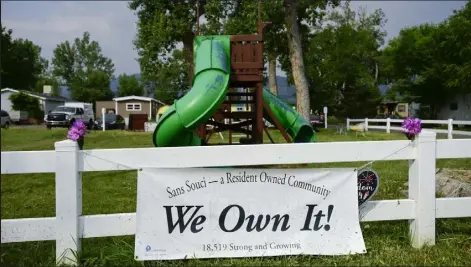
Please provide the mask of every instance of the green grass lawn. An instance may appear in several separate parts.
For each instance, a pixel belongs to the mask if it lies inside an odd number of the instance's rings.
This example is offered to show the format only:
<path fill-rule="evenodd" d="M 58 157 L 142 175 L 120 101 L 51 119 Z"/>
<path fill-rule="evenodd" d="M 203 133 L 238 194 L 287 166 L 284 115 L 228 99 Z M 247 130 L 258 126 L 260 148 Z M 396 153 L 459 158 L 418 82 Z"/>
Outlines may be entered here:
<path fill-rule="evenodd" d="M 471 217 L 462 219 L 437 219 L 437 242 L 436 246 L 419 249 L 414 249 L 410 246 L 407 221 L 361 223 L 368 252 L 364 255 L 342 256 L 296 256 L 256 258 L 148 262 L 144 263 L 134 261 L 134 236 L 83 239 L 82 246 L 81 264 L 85 266 L 152 266 L 156 265 L 175 266 L 215 266 L 224 265 L 269 266 L 352 265 L 422 265 L 471 266 Z M 1 219 L 43 217 L 55 217 L 55 199 L 54 174 L 29 174 L 25 175 L 1 175 Z M 136 181 L 137 175 L 135 171 L 121 172 L 89 172 L 83 174 L 83 215 L 135 212 L 136 202 Z M 1 132 L 1 143 L 2 151 L 54 150 L 54 141 L 65 140 L 66 129 L 26 129 L 10 128 Z M 35 242 L 2 244 L 0 264 L 6 266 L 50 266 L 54 264 L 55 256 L 55 241 L 48 242 Z M 84 149 L 152 147 L 151 133 L 140 133 L 121 131 L 96 132 L 87 135 Z M 407 180 L 408 169 L 407 161 L 381 161 L 373 164 L 373 168 L 380 174 L 381 185 L 375 199 L 388 199 L 405 198 L 401 193 L 401 187 Z M 354 133 L 340 136 L 333 131 L 324 130 L 317 134 L 319 142 L 404 139 L 403 135 L 396 133 L 368 132 L 365 137 L 360 136 L 356 137 Z M 437 160 L 437 167 L 471 169 L 471 159 L 459 159 L 457 160 Z M 335 164 L 312 164 L 311 167 L 358 167 L 362 162 Z M 280 143 L 283 139 L 279 133 L 272 130 L 272 136 Z M 218 135 L 213 135 L 211 142 L 223 142 Z M 227 133 L 224 133 L 224 141 L 228 142 Z M 279 167 L 298 167 L 292 165 Z M 265 143 L 270 141 L 265 136 Z"/>

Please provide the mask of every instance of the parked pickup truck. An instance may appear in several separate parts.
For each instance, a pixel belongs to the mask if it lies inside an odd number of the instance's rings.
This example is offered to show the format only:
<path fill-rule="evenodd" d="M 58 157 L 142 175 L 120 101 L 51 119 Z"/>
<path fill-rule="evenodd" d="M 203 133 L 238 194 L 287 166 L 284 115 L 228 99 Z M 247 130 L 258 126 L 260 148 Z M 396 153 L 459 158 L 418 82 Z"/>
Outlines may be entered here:
<path fill-rule="evenodd" d="M 46 115 L 44 119 L 46 127 L 49 129 L 53 127 L 69 127 L 77 120 L 81 120 L 88 125 L 89 128 L 92 128 L 94 123 L 94 117 L 93 108 L 92 104 L 86 103 L 75 102 L 71 102 L 57 107 Z"/>

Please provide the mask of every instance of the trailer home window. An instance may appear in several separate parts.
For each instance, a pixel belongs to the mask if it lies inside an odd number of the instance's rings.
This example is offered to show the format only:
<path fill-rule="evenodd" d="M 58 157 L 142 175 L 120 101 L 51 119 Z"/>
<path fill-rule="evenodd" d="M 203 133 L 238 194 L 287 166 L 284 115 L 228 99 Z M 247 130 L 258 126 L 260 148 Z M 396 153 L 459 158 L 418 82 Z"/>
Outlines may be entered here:
<path fill-rule="evenodd" d="M 129 111 L 141 111 L 141 103 L 128 103 L 126 106 L 126 110 Z"/>
<path fill-rule="evenodd" d="M 403 104 L 399 104 L 398 107 L 398 112 L 405 112 L 406 110 L 405 109 L 405 105 Z"/>

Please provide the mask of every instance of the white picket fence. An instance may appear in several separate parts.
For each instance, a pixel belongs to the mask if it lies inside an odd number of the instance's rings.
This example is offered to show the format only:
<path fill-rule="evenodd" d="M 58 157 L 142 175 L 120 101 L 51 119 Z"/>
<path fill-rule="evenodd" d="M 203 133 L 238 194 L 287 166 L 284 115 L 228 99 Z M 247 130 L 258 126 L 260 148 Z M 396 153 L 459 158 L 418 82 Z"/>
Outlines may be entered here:
<path fill-rule="evenodd" d="M 443 218 L 471 217 L 471 197 L 455 198 L 435 198 L 435 175 L 436 159 L 449 158 L 471 158 L 471 139 L 437 140 L 435 132 L 423 131 L 416 140 L 412 142 L 405 140 L 385 141 L 279 144 L 169 148 L 144 148 L 79 150 L 75 142 L 68 140 L 55 143 L 55 151 L 18 151 L 1 153 L 1 174 L 55 173 L 56 203 L 56 217 L 1 220 L 1 243 L 56 240 L 56 257 L 58 263 L 76 264 L 75 253 L 81 251 L 81 238 L 87 238 L 132 235 L 136 232 L 136 213 L 128 213 L 82 216 L 82 172 L 127 170 L 148 167 L 174 168 L 289 164 L 372 161 L 383 160 L 409 160 L 409 199 L 403 199 L 370 201 L 360 211 L 360 221 L 409 220 L 412 247 L 435 244 L 435 219 Z"/>
<path fill-rule="evenodd" d="M 347 118 L 346 123 L 347 130 L 350 128 L 352 122 L 359 122 L 364 124 L 365 131 L 368 131 L 368 129 L 375 129 L 386 130 L 387 134 L 391 132 L 391 130 L 398 131 L 402 131 L 402 127 L 398 126 L 391 126 L 391 123 L 401 124 L 404 121 L 401 119 L 389 119 L 391 118 L 383 119 L 373 119 L 369 118 L 361 119 L 353 119 Z M 465 131 L 453 130 L 453 125 L 467 125 L 471 126 L 471 121 L 463 121 L 457 120 L 450 119 L 446 120 L 422 120 L 422 127 L 425 128 L 427 124 L 435 124 L 448 125 L 448 130 L 440 129 L 427 129 L 434 132 L 439 133 L 447 134 L 448 139 L 453 139 L 453 133 L 458 134 L 464 136 L 471 136 L 471 131 Z M 369 125 L 369 122 L 381 123 L 385 123 L 384 127 L 381 125 Z"/>

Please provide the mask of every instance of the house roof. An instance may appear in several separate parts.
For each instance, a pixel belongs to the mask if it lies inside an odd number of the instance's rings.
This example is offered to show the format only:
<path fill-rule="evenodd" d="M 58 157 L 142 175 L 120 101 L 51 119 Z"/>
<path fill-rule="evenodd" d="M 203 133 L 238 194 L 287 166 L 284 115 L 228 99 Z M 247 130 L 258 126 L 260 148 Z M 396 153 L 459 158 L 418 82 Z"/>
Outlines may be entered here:
<path fill-rule="evenodd" d="M 22 91 L 27 94 L 33 97 L 44 100 L 59 101 L 69 101 L 70 99 L 60 96 L 54 96 L 42 93 L 34 92 L 26 90 L 21 90 Z M 12 92 L 16 93 L 20 91 L 20 90 L 15 89 L 9 88 L 4 88 L 0 90 L 2 93 L 5 92 Z"/>
<path fill-rule="evenodd" d="M 150 97 L 136 96 L 132 95 L 132 96 L 119 97 L 113 98 L 113 101 L 118 101 L 116 102 L 132 100 L 147 101 L 152 101 L 157 102 L 164 105 L 164 103 L 156 99 Z"/>

